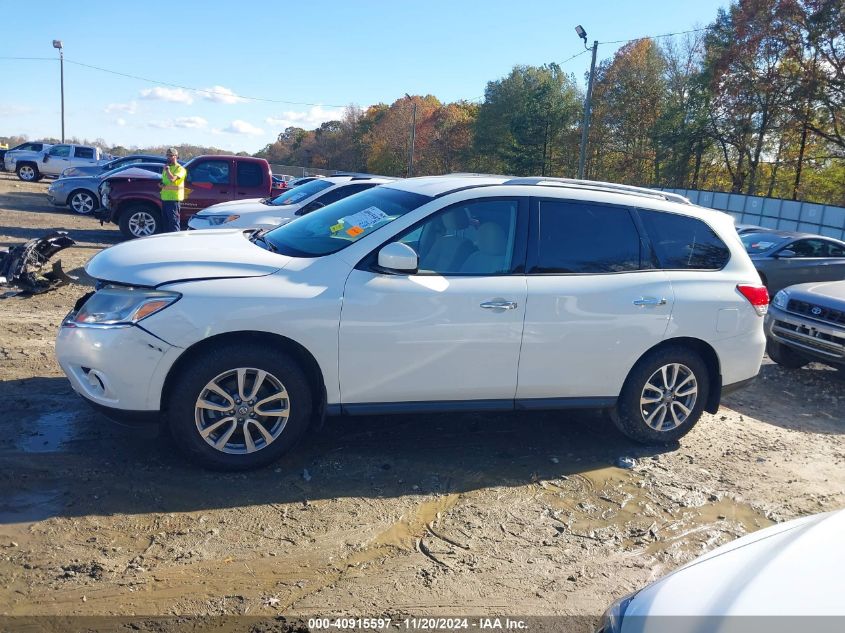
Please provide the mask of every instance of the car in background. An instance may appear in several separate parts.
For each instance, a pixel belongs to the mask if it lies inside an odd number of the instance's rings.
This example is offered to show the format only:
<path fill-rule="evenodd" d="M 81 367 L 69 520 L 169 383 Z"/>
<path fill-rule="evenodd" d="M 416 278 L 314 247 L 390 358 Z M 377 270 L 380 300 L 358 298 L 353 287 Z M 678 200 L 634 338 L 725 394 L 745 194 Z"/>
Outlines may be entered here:
<path fill-rule="evenodd" d="M 788 286 L 813 281 L 833 281 L 845 279 L 845 242 L 824 236 L 796 232 L 767 230 L 762 232 L 754 232 L 741 235 L 741 240 L 760 275 L 761 279 L 771 295 Z"/>
<path fill-rule="evenodd" d="M 307 176 L 294 178 L 286 183 L 289 188 L 296 187 L 313 181 L 325 177 L 321 175 L 315 175 L 313 176 Z"/>
<path fill-rule="evenodd" d="M 77 166 L 95 166 L 104 161 L 104 155 L 98 147 L 70 144 L 60 144 L 51 146 L 48 150 L 41 152 L 15 152 L 11 154 L 11 158 L 7 157 L 7 168 L 11 163 L 11 170 L 15 170 L 20 180 L 28 182 L 34 182 L 40 180 L 43 176 L 57 177 L 67 168 Z"/>
<path fill-rule="evenodd" d="M 746 224 L 737 224 L 736 226 L 737 234 L 742 235 L 749 233 L 756 233 L 765 232 L 773 230 L 756 225 Z"/>
<path fill-rule="evenodd" d="M 639 443 L 674 443 L 692 429 L 705 410 L 715 414 L 723 394 L 744 386 L 758 375 L 765 345 L 762 320 L 769 298 L 737 237 L 730 215 L 696 206 L 677 194 L 612 184 L 547 178 L 460 175 L 394 180 L 332 203 L 271 231 L 213 230 L 167 234 L 105 248 L 88 262 L 84 270 L 97 282 L 96 291 L 81 298 L 62 323 L 56 345 L 57 359 L 76 392 L 117 418 L 128 415 L 166 424 L 185 455 L 209 467 L 232 470 L 266 465 L 290 449 L 312 421 L 326 414 L 353 414 L 594 408 L 609 410 L 620 432 Z"/>
<path fill-rule="evenodd" d="M 130 165 L 143 163 L 148 164 L 155 163 L 166 164 L 167 160 L 165 156 L 140 154 L 134 154 L 128 156 L 117 158 L 101 164 L 93 165 L 78 165 L 67 168 L 60 174 L 60 178 L 75 176 L 91 176 L 104 174 L 112 171 L 118 168 Z"/>
<path fill-rule="evenodd" d="M 101 206 L 99 194 L 99 187 L 104 179 L 135 168 L 150 172 L 150 173 L 160 175 L 164 169 L 165 163 L 154 162 L 152 163 L 133 163 L 125 164 L 102 174 L 59 178 L 51 183 L 47 193 L 48 201 L 55 206 L 68 206 L 76 213 L 85 215 L 94 212 Z"/>
<path fill-rule="evenodd" d="M 51 146 L 51 144 L 40 142 L 25 142 L 14 147 L 6 149 L 0 149 L 0 168 L 7 171 L 15 171 L 13 166 L 15 162 L 9 162 L 7 167 L 6 158 L 8 155 L 11 160 L 15 155 L 11 152 L 37 152 L 39 153 L 48 150 Z"/>
<path fill-rule="evenodd" d="M 830 616 L 837 616 L 840 622 L 845 613 L 841 589 L 841 572 L 845 565 L 845 546 L 841 537 L 845 530 L 845 509 L 834 512 L 808 516 L 756 531 L 715 549 L 637 591 L 614 602 L 607 610 L 598 625 L 595 633 L 698 633 L 705 631 L 794 631 L 798 622 L 807 622 L 808 630 L 840 631 L 841 625 Z M 819 628 L 815 623 L 823 623 L 826 615 L 830 624 Z"/>
<path fill-rule="evenodd" d="M 797 369 L 813 361 L 821 362 L 836 368 L 845 369 L 845 281 L 798 284 L 782 289 L 775 294 L 765 321 L 765 329 L 767 337 L 767 353 L 774 362 L 788 368 Z"/>
<path fill-rule="evenodd" d="M 190 229 L 236 228 L 273 228 L 332 203 L 352 195 L 394 180 L 386 177 L 369 177 L 338 176 L 317 179 L 293 188 L 274 198 L 235 201 L 214 205 L 193 216 L 188 223 Z"/>

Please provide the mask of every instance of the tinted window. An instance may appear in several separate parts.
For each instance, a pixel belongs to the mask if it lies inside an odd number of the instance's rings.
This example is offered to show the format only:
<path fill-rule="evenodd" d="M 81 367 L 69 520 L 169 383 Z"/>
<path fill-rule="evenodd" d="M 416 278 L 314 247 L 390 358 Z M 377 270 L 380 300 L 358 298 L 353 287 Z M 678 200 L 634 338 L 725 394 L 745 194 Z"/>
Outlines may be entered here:
<path fill-rule="evenodd" d="M 230 166 L 228 161 L 216 160 L 209 160 L 192 164 L 189 169 L 188 180 L 192 182 L 205 182 L 215 184 L 229 184 L 230 180 L 229 172 Z"/>
<path fill-rule="evenodd" d="M 81 147 L 76 147 L 74 150 L 74 156 L 78 158 L 89 159 L 94 159 L 94 152 L 93 148 Z"/>
<path fill-rule="evenodd" d="M 641 240 L 630 212 L 627 208 L 571 202 L 542 200 L 539 207 L 539 217 L 537 262 L 531 272 L 538 273 L 606 273 L 637 270 L 643 267 L 652 267 L 647 263 L 641 267 Z"/>
<path fill-rule="evenodd" d="M 261 165 L 257 163 L 240 161 L 237 164 L 237 184 L 241 187 L 258 187 L 262 185 L 263 181 L 263 177 Z"/>
<path fill-rule="evenodd" d="M 69 145 L 58 145 L 54 146 L 49 150 L 48 155 L 52 157 L 69 157 L 71 148 Z"/>
<path fill-rule="evenodd" d="M 342 186 L 327 192 L 321 196 L 316 199 L 324 205 L 337 201 L 359 192 L 372 188 L 375 183 L 367 183 L 363 184 L 358 184 Z"/>
<path fill-rule="evenodd" d="M 334 183 L 325 180 L 317 179 L 289 190 L 273 199 L 270 203 L 275 206 L 283 206 L 300 203 L 316 193 L 333 185 Z"/>
<path fill-rule="evenodd" d="M 841 257 L 845 256 L 845 252 L 841 246 L 835 243 L 820 239 L 802 239 L 794 242 L 786 248 L 795 252 L 797 257 L 806 258 Z"/>
<path fill-rule="evenodd" d="M 662 268 L 667 269 L 704 269 L 708 270 L 721 269 L 728 261 L 730 253 L 728 248 L 709 226 L 699 219 L 672 213 L 643 210 L 639 212 Z"/>

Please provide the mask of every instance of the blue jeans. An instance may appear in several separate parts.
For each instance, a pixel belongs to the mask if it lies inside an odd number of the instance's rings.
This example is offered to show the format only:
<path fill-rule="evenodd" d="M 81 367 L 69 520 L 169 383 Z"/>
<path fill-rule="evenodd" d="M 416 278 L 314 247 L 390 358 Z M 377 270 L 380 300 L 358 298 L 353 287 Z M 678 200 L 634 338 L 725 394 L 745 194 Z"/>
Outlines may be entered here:
<path fill-rule="evenodd" d="M 162 215 L 163 225 L 162 232 L 176 232 L 180 231 L 180 201 L 162 201 Z"/>

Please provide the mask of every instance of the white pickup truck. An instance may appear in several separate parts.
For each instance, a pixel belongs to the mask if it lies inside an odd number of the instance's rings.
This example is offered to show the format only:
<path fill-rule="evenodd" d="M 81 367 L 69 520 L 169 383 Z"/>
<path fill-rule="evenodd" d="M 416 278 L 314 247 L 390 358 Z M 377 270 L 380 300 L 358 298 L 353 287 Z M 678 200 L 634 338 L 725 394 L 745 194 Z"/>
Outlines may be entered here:
<path fill-rule="evenodd" d="M 20 179 L 28 182 L 37 181 L 45 176 L 58 178 L 64 169 L 71 167 L 95 165 L 107 159 L 98 147 L 70 144 L 57 144 L 42 152 L 14 152 L 14 156 L 7 156 L 6 168 L 11 171 L 15 171 Z"/>

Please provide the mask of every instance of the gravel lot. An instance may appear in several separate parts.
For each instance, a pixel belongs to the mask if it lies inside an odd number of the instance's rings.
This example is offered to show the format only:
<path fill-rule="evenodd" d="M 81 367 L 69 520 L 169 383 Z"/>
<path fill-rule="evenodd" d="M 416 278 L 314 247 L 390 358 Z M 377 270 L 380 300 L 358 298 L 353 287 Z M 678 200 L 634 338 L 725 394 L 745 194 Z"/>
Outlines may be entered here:
<path fill-rule="evenodd" d="M 183 615 L 199 614 L 302 615 L 599 615 L 610 601 L 741 535 L 776 522 L 845 506 L 845 383 L 839 373 L 816 364 L 794 372 L 765 362 L 758 382 L 729 398 L 716 416 L 707 414 L 681 445 L 662 449 L 635 447 L 620 437 L 602 416 L 589 412 L 333 418 L 276 466 L 246 474 L 215 474 L 186 465 L 156 430 L 121 427 L 107 421 L 74 395 L 53 358 L 54 337 L 61 319 L 86 288 L 81 282 L 40 296 L 0 299 L 0 541 L 0 615 L 68 614 Z M 98 250 L 122 239 L 116 229 L 47 204 L 45 183 L 26 184 L 0 172 L 0 245 L 15 244 L 55 229 L 67 229 L 78 244 L 58 255 L 72 275 Z M 622 455 L 636 459 L 632 469 L 615 466 Z"/>

